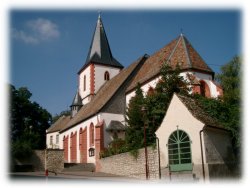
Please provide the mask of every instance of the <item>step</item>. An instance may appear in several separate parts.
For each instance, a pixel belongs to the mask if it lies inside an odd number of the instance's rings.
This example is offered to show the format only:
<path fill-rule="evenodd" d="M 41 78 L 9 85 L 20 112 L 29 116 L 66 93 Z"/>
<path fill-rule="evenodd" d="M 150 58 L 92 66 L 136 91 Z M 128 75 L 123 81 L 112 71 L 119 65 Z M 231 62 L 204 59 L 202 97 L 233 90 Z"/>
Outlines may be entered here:
<path fill-rule="evenodd" d="M 171 175 L 171 181 L 177 181 L 175 182 L 186 181 L 193 181 L 195 180 L 195 176 L 192 172 L 188 171 L 189 172 L 183 171 L 181 172 L 172 172 Z"/>
<path fill-rule="evenodd" d="M 93 163 L 64 163 L 64 170 L 62 171 L 67 172 L 83 171 L 85 171 L 91 172 L 95 171 L 95 164 Z"/>

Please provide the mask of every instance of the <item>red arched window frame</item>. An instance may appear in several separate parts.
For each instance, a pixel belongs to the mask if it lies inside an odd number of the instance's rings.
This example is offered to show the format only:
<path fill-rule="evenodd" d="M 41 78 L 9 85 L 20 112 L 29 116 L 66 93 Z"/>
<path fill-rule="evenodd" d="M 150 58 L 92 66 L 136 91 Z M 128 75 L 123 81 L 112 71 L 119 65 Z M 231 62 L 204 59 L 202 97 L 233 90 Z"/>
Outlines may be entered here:
<path fill-rule="evenodd" d="M 94 144 L 94 126 L 92 122 L 90 125 L 89 134 L 89 138 L 90 140 L 89 141 L 91 146 L 95 145 Z"/>
<path fill-rule="evenodd" d="M 151 86 L 150 86 L 147 92 L 147 96 L 148 94 L 149 96 L 154 94 L 154 88 Z"/>
<path fill-rule="evenodd" d="M 108 81 L 109 79 L 110 81 L 110 75 L 108 71 L 107 70 L 104 74 L 104 80 Z"/>
<path fill-rule="evenodd" d="M 200 83 L 200 94 L 205 97 L 211 97 L 210 90 L 208 84 L 203 80 L 201 80 Z"/>

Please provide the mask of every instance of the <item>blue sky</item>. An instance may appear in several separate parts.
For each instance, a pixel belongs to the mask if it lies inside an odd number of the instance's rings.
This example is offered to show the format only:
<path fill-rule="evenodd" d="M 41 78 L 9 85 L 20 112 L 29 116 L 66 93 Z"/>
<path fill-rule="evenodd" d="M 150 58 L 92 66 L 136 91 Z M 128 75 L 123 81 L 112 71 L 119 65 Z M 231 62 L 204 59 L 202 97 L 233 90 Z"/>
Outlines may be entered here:
<path fill-rule="evenodd" d="M 26 86 L 33 94 L 32 99 L 48 110 L 53 115 L 69 108 L 76 91 L 78 78 L 77 73 L 84 63 L 86 58 L 98 16 L 98 10 L 48 10 L 33 10 L 13 10 L 9 12 L 10 42 L 10 83 L 17 87 Z M 102 18 L 113 56 L 126 67 L 134 61 L 140 56 L 146 53 L 150 55 L 164 46 L 179 35 L 182 29 L 184 34 L 209 66 L 216 72 L 219 72 L 220 66 L 231 60 L 233 56 L 237 55 L 242 53 L 241 44 L 241 13 L 238 9 L 232 10 L 204 10 L 200 11 L 194 10 L 165 10 L 140 11 L 122 10 L 106 10 L 102 11 Z"/>

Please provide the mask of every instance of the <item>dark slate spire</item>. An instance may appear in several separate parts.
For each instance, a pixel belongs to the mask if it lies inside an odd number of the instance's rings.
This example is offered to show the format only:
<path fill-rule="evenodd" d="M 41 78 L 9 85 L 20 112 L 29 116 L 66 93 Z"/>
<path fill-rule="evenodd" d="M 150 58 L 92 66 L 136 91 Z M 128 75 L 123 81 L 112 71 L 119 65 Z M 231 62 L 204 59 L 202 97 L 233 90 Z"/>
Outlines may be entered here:
<path fill-rule="evenodd" d="M 82 100 L 79 94 L 78 89 L 77 92 L 74 98 L 71 106 L 81 106 L 82 104 Z"/>
<path fill-rule="evenodd" d="M 74 117 L 74 116 L 80 109 L 83 105 L 82 104 L 82 100 L 79 94 L 79 93 L 78 89 L 77 92 L 70 107 L 71 107 L 71 116 Z"/>
<path fill-rule="evenodd" d="M 92 40 L 88 54 L 85 64 L 81 69 L 79 72 L 79 73 L 88 65 L 92 62 L 95 63 L 102 64 L 110 66 L 119 68 L 123 68 L 123 64 L 122 66 L 112 55 L 107 37 L 105 31 L 100 14 L 99 14 L 96 26 Z"/>

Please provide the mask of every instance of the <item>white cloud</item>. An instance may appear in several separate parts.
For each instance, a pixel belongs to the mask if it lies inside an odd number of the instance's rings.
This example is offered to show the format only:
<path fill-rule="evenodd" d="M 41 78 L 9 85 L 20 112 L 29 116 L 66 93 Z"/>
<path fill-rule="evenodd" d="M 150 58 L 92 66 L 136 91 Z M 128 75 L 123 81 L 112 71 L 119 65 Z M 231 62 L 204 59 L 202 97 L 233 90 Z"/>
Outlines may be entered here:
<path fill-rule="evenodd" d="M 40 41 L 38 39 L 32 36 L 30 36 L 23 31 L 21 30 L 19 31 L 15 29 L 12 30 L 12 35 L 14 38 L 22 41 L 29 44 L 36 44 Z"/>
<path fill-rule="evenodd" d="M 26 22 L 25 27 L 26 25 L 26 30 L 24 31 L 22 30 L 12 29 L 12 36 L 16 39 L 20 40 L 28 44 L 37 44 L 44 41 L 49 41 L 60 37 L 60 33 L 56 24 L 49 20 L 47 19 L 39 18 L 35 20 L 30 20 Z"/>
<path fill-rule="evenodd" d="M 27 26 L 42 39 L 46 39 L 57 38 L 60 36 L 60 33 L 58 29 L 58 26 L 54 23 L 49 20 L 44 19 L 40 18 L 36 20 L 32 20 L 27 22 Z"/>

